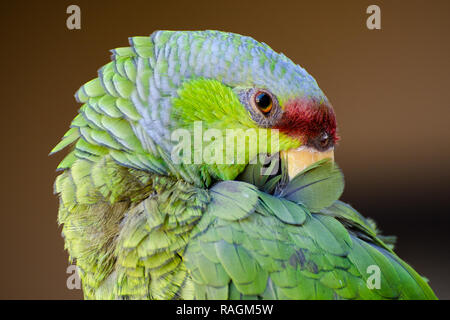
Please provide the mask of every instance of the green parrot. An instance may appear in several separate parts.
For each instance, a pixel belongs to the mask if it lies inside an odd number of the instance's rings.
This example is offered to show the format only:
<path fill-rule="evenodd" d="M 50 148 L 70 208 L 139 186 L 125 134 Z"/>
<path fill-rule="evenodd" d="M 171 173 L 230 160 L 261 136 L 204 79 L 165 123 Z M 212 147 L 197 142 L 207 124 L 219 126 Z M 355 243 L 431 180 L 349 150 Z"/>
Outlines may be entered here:
<path fill-rule="evenodd" d="M 83 85 L 74 96 L 82 105 L 67 132 L 50 154 L 69 148 L 69 152 L 59 165 L 54 189 L 59 198 L 58 220 L 72 264 L 76 262 L 85 299 L 437 299 L 425 280 L 393 252 L 392 238 L 381 236 L 372 220 L 365 218 L 350 206 L 338 200 L 344 188 L 343 175 L 334 161 L 333 152 L 338 136 L 333 108 L 313 77 L 284 55 L 247 36 L 217 31 L 158 31 L 147 37 L 131 37 L 130 46 L 112 50 L 112 60 L 98 71 L 98 77 Z"/>

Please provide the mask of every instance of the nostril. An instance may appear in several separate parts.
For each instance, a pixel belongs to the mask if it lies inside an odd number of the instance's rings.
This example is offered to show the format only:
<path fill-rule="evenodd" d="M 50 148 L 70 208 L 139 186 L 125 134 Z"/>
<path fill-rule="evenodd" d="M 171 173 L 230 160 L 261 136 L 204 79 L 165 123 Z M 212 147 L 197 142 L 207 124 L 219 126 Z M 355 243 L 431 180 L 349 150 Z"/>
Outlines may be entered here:
<path fill-rule="evenodd" d="M 323 133 L 320 138 L 319 141 L 320 146 L 324 148 L 328 146 L 330 138 L 328 134 L 327 133 Z"/>
<path fill-rule="evenodd" d="M 320 103 L 312 99 L 296 99 L 287 102 L 281 119 L 274 127 L 287 134 L 293 137 L 302 139 L 307 142 L 313 140 L 315 146 L 322 148 L 320 149 L 328 148 L 333 145 L 337 141 L 336 128 L 336 120 L 334 112 L 331 106 L 326 103 Z"/>
<path fill-rule="evenodd" d="M 311 137 L 308 138 L 306 145 L 319 151 L 324 151 L 329 149 L 333 147 L 334 145 L 334 140 L 331 135 L 326 132 L 323 132 L 318 135 Z"/>

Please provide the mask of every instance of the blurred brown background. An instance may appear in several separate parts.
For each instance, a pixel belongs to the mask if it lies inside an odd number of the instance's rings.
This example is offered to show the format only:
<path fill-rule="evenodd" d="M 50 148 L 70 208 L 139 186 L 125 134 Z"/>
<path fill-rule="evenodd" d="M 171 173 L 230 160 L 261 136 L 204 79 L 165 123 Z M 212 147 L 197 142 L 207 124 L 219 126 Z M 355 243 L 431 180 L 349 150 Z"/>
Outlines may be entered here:
<path fill-rule="evenodd" d="M 2 1 L 0 5 L 2 114 L 1 129 L 2 147 L 0 299 L 70 299 L 83 297 L 80 291 L 66 289 L 67 257 L 56 221 L 57 200 L 52 193 L 54 170 L 63 154 L 49 158 L 47 154 L 66 130 L 79 106 L 72 97 L 80 85 L 96 76 L 96 70 L 109 60 L 109 49 L 127 45 L 127 37 L 134 35 L 148 35 L 158 29 L 217 29 L 249 35 L 268 44 L 277 51 L 281 51 L 308 70 L 316 79 L 333 104 L 337 113 L 342 139 L 337 151 L 337 160 L 344 171 L 347 183 L 344 198 L 367 216 L 373 217 L 385 233 L 399 235 L 397 253 L 428 279 L 440 298 L 450 299 L 449 211 L 450 179 L 449 121 L 450 115 L 450 18 L 450 1 L 378 1 L 374 0 L 342 1 L 225 1 L 221 3 L 213 1 L 80 1 Z M 366 25 L 366 9 L 371 3 L 381 6 L 382 30 L 367 30 Z M 75 3 L 81 7 L 81 30 L 66 29 L 66 7 Z"/>

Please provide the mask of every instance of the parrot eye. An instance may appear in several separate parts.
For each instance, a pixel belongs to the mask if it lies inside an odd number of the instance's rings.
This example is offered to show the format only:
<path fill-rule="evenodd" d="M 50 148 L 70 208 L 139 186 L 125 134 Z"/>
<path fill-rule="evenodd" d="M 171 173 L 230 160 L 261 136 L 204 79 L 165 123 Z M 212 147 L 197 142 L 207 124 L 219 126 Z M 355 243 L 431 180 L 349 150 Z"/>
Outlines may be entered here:
<path fill-rule="evenodd" d="M 281 118 L 283 113 L 276 96 L 267 89 L 259 88 L 250 88 L 239 91 L 239 98 L 242 104 L 248 111 L 251 117 L 260 127 L 267 128 L 273 127 Z"/>
<path fill-rule="evenodd" d="M 253 101 L 258 110 L 265 115 L 269 114 L 273 107 L 273 100 L 271 94 L 267 92 L 263 91 L 259 91 L 254 94 L 254 96 Z"/>

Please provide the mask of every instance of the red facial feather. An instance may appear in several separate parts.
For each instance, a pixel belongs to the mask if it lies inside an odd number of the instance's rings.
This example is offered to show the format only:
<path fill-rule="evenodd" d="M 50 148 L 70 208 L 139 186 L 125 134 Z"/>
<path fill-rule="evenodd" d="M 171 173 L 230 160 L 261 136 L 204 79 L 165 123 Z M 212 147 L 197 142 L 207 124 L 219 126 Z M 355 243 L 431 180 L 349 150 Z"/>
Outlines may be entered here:
<path fill-rule="evenodd" d="M 284 113 L 280 121 L 274 127 L 284 133 L 296 138 L 301 138 L 304 142 L 308 139 L 319 135 L 325 131 L 332 138 L 334 143 L 339 140 L 336 130 L 336 118 L 333 110 L 328 104 L 321 104 L 313 100 L 307 99 L 296 99 L 286 102 Z"/>

